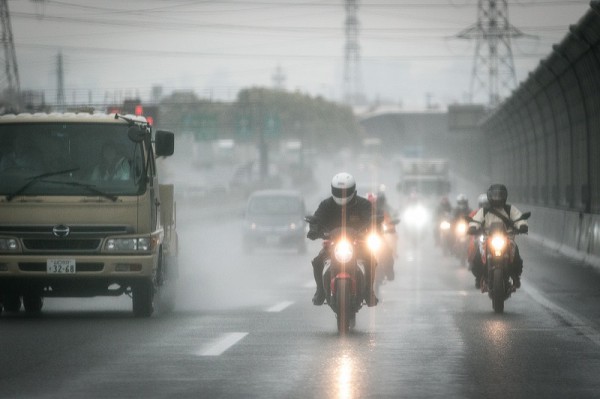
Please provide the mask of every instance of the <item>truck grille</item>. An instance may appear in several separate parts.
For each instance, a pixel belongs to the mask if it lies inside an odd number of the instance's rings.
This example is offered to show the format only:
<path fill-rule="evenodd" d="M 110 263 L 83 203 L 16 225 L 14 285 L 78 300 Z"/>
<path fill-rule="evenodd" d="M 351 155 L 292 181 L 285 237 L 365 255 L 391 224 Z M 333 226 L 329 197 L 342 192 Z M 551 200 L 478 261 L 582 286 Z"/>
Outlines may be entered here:
<path fill-rule="evenodd" d="M 23 239 L 23 245 L 28 250 L 39 250 L 62 251 L 85 251 L 96 250 L 100 247 L 101 239 L 59 239 L 61 240 L 53 239 Z"/>

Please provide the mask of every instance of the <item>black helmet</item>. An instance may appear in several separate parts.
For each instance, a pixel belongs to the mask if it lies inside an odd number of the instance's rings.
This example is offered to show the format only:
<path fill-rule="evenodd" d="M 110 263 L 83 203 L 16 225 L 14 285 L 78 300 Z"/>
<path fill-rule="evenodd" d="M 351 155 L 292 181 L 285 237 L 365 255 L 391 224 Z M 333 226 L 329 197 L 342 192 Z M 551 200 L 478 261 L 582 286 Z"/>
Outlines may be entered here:
<path fill-rule="evenodd" d="M 487 194 L 487 198 L 489 203 L 491 207 L 503 207 L 506 203 L 507 198 L 508 194 L 506 186 L 502 184 L 492 184 L 488 189 Z"/>

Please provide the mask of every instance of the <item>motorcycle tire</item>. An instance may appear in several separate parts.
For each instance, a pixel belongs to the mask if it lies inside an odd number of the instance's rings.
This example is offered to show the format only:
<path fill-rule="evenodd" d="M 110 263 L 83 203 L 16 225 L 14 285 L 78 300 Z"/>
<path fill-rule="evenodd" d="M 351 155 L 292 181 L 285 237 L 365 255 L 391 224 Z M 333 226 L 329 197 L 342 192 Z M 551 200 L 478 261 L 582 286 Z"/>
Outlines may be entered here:
<path fill-rule="evenodd" d="M 497 313 L 503 313 L 504 309 L 505 293 L 505 284 L 503 270 L 498 268 L 493 271 L 492 296 L 492 300 L 493 310 Z"/>
<path fill-rule="evenodd" d="M 349 330 L 353 313 L 351 301 L 351 286 L 349 280 L 339 280 L 337 283 L 336 299 L 338 310 L 337 317 L 338 334 L 346 334 Z"/>

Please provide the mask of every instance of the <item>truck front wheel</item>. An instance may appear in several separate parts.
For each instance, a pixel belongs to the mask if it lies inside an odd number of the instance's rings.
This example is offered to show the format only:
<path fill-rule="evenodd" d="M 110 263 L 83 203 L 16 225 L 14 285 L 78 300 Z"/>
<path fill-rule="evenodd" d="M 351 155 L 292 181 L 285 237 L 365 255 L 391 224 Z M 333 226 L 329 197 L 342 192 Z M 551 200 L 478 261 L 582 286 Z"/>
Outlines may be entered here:
<path fill-rule="evenodd" d="M 144 282 L 139 282 L 132 286 L 132 296 L 133 312 L 135 317 L 150 317 L 154 310 L 154 284 L 150 281 L 142 281 Z"/>
<path fill-rule="evenodd" d="M 24 308 L 27 313 L 37 313 L 41 312 L 43 305 L 43 298 L 40 294 L 34 293 L 28 293 L 23 295 L 23 304 Z"/>

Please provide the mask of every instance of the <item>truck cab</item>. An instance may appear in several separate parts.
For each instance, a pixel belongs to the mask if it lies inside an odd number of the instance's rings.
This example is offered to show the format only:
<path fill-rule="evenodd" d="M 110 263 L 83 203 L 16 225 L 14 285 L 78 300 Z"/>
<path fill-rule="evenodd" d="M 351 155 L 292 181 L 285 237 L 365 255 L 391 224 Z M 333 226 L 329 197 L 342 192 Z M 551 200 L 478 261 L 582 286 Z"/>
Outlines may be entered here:
<path fill-rule="evenodd" d="M 147 317 L 153 314 L 157 294 L 167 290 L 177 278 L 177 239 L 173 186 L 161 184 L 156 164 L 156 158 L 173 155 L 174 149 L 174 136 L 172 132 L 154 131 L 145 118 L 131 115 L 74 113 L 70 114 L 29 114 L 7 115 L 0 117 L 0 301 L 5 312 L 18 312 L 23 307 L 26 312 L 41 312 L 44 297 L 83 297 L 131 295 L 134 316 Z"/>

